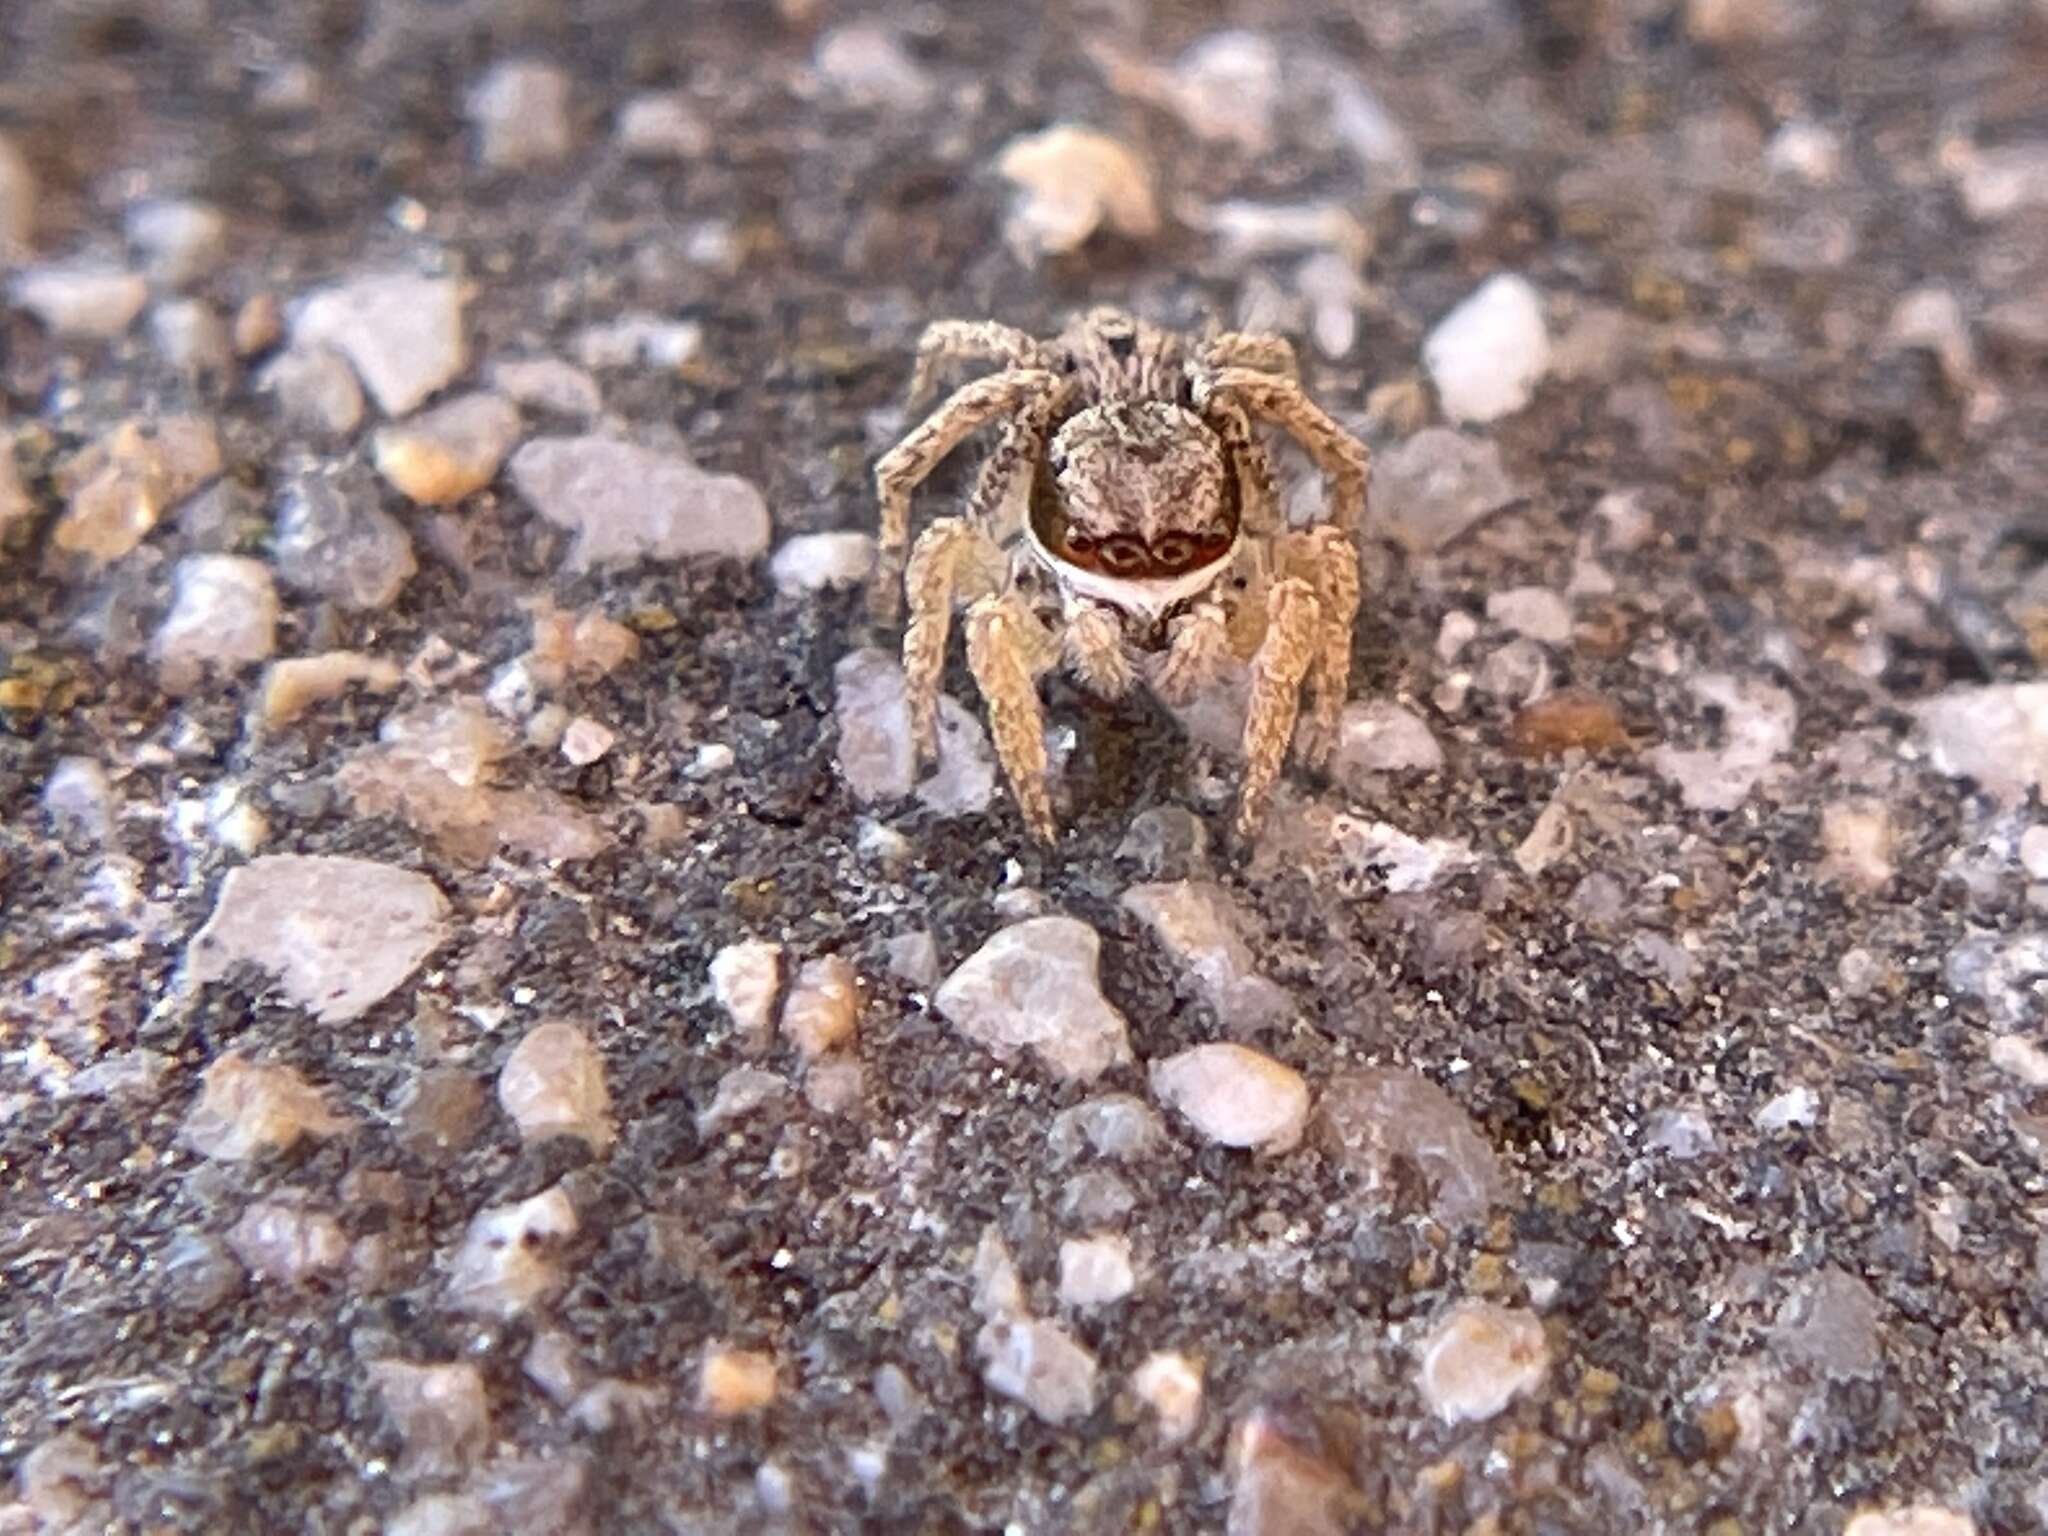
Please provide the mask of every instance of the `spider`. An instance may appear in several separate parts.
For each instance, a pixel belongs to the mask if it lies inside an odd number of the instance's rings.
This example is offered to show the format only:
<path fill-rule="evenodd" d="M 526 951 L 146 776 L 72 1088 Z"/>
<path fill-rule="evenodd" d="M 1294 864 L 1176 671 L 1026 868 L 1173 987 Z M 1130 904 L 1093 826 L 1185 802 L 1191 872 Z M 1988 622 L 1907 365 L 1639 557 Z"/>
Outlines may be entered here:
<path fill-rule="evenodd" d="M 1226 332 L 1195 343 L 1111 308 L 1090 310 L 1049 341 L 994 322 L 941 321 L 928 326 L 919 344 L 910 398 L 923 399 L 941 368 L 964 360 L 1002 365 L 958 390 L 878 462 L 876 473 L 881 516 L 873 608 L 883 623 L 897 617 L 899 581 L 910 597 L 903 652 L 912 736 L 921 763 L 935 755 L 938 693 L 953 615 L 964 604 L 968 664 L 987 707 L 995 747 L 1027 829 L 1044 844 L 1056 841 L 1038 678 L 1060 663 L 1096 695 L 1115 699 L 1143 682 L 1169 703 L 1183 703 L 1237 660 L 1250 661 L 1251 687 L 1234 835 L 1245 843 L 1255 834 L 1292 741 L 1304 767 L 1327 761 L 1345 696 L 1360 585 L 1354 533 L 1364 513 L 1370 455 L 1300 390 L 1292 347 L 1278 336 Z M 935 520 L 905 558 L 912 491 L 972 432 L 1002 423 L 963 515 Z M 1329 523 L 1300 531 L 1285 526 L 1257 423 L 1276 424 L 1302 443 L 1329 484 Z M 1305 688 L 1308 714 L 1295 731 Z M 1006 516 L 1021 494 L 1025 514 Z"/>

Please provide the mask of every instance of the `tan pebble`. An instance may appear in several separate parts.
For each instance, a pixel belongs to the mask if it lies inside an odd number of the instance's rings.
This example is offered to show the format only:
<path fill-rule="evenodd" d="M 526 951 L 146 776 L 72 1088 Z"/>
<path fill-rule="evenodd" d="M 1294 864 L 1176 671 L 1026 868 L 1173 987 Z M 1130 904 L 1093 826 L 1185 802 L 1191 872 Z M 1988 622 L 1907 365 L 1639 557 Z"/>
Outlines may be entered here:
<path fill-rule="evenodd" d="M 815 1059 L 854 1036 L 859 1008 L 858 978 L 850 963 L 837 955 L 807 961 L 798 971 L 782 1014 L 781 1030 L 807 1060 Z"/>
<path fill-rule="evenodd" d="M 735 1349 L 716 1343 L 706 1350 L 700 1369 L 697 1404 L 700 1411 L 722 1418 L 738 1417 L 765 1408 L 777 1396 L 777 1374 L 775 1358 L 765 1353 Z"/>

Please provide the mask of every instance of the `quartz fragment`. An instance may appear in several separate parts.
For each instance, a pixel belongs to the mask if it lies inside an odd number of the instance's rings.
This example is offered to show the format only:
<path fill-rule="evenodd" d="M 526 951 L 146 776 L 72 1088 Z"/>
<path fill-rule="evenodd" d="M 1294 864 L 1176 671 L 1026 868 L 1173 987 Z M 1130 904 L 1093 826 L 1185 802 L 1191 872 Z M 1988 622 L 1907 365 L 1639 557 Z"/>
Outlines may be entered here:
<path fill-rule="evenodd" d="M 180 1128 L 179 1142 L 204 1156 L 224 1161 L 245 1161 L 270 1151 L 287 1151 L 304 1136 L 327 1137 L 346 1129 L 349 1121 L 329 1110 L 319 1092 L 291 1067 L 252 1063 L 239 1052 L 230 1050 L 215 1060 L 205 1072 L 200 1093 Z"/>
<path fill-rule="evenodd" d="M 1132 1374 L 1132 1391 L 1153 1410 L 1160 1436 L 1167 1444 L 1178 1444 L 1191 1434 L 1200 1420 L 1203 1398 L 1203 1375 L 1200 1363 L 1177 1351 L 1161 1351 L 1150 1355 Z"/>
<path fill-rule="evenodd" d="M 539 1142 L 558 1135 L 580 1138 L 600 1157 L 610 1147 L 614 1134 L 602 1055 L 586 1031 L 571 1023 L 553 1020 L 530 1029 L 507 1059 L 498 1077 L 497 1094 L 500 1106 L 516 1125 L 524 1142 Z"/>
<path fill-rule="evenodd" d="M 1309 1089 L 1300 1074 L 1265 1054 L 1234 1043 L 1213 1043 L 1192 1048 L 1152 1064 L 1149 1075 L 1154 1095 L 1180 1113 L 1206 1138 L 1225 1146 L 1280 1152 L 1293 1147 L 1300 1139 L 1309 1111 Z"/>
<path fill-rule="evenodd" d="M 562 733 L 560 747 L 563 757 L 574 766 L 583 767 L 600 760 L 608 754 L 616 742 L 616 733 L 601 723 L 587 716 L 576 716 L 569 721 Z"/>
<path fill-rule="evenodd" d="M 1147 925 L 1167 952 L 1190 976 L 1198 993 L 1231 1031 L 1241 1034 L 1278 1024 L 1293 1015 L 1293 1003 L 1285 989 L 1258 973 L 1252 949 L 1243 936 L 1245 917 L 1227 890 L 1213 881 L 1189 881 L 1133 886 L 1122 897 L 1122 905 Z"/>
<path fill-rule="evenodd" d="M 1000 930 L 946 979 L 934 997 L 934 1006 L 949 1022 L 1003 1060 L 1026 1048 L 1061 1077 L 1090 1081 L 1115 1064 L 1131 1059 L 1124 1017 L 1102 995 L 1098 978 L 1100 939 L 1088 925 L 1066 916 L 1032 918 Z"/>
<path fill-rule="evenodd" d="M 1126 1298 L 1136 1285 L 1128 1239 L 1114 1234 L 1098 1234 L 1087 1238 L 1063 1240 L 1059 1252 L 1059 1294 L 1063 1305 L 1086 1311 Z"/>
<path fill-rule="evenodd" d="M 1977 1526 L 1967 1514 L 1932 1504 L 1915 1504 L 1881 1510 L 1863 1510 L 1849 1520 L 1841 1536 L 1977 1536 Z"/>
<path fill-rule="evenodd" d="M 392 866 L 350 856 L 266 855 L 228 872 L 209 920 L 188 944 L 185 966 L 189 981 L 216 981 L 237 964 L 251 963 L 276 975 L 287 996 L 328 1024 L 355 1019 L 401 985 L 446 936 L 448 903 L 430 879 Z"/>
<path fill-rule="evenodd" d="M 1842 1379 L 1875 1376 L 1883 1366 L 1882 1315 L 1879 1300 L 1863 1280 L 1831 1265 L 1814 1272 L 1788 1295 L 1775 1316 L 1772 1341 L 1781 1356 L 1823 1375 Z"/>
<path fill-rule="evenodd" d="M 1476 1123 L 1446 1092 L 1423 1076 L 1400 1068 L 1369 1068 L 1340 1074 L 1328 1084 L 1322 1099 L 1322 1121 L 1335 1158 L 1372 1194 L 1383 1199 L 1395 1189 L 1398 1165 L 1412 1169 L 1428 1185 L 1433 1215 L 1447 1224 L 1480 1219 L 1507 1194 L 1496 1154 Z"/>
<path fill-rule="evenodd" d="M 552 166 L 568 158 L 572 148 L 572 128 L 569 113 L 569 78 L 560 70 L 545 63 L 514 59 L 494 66 L 470 91 L 465 104 L 468 117 L 476 127 L 476 153 L 481 164 L 498 169 L 523 170 Z"/>
<path fill-rule="evenodd" d="M 2007 806 L 2022 802 L 2030 790 L 2048 798 L 2048 682 L 2027 682 L 1951 689 L 1912 707 L 1934 769 L 1951 777 L 1971 779 L 1988 795 Z"/>
<path fill-rule="evenodd" d="M 1844 800 L 1826 806 L 1821 813 L 1821 839 L 1825 854 L 1822 871 L 1863 892 L 1876 892 L 1889 883 L 1895 870 L 1891 858 L 1894 830 L 1889 808 L 1880 800 Z"/>
<path fill-rule="evenodd" d="M 142 255 L 150 279 L 168 288 L 185 288 L 205 278 L 226 259 L 226 218 L 218 208 L 205 203 L 173 199 L 145 201 L 128 210 L 125 221 L 128 240 Z"/>
<path fill-rule="evenodd" d="M 1390 824 L 1341 815 L 1332 818 L 1331 837 L 1344 864 L 1357 874 L 1375 877 L 1394 895 L 1424 892 L 1450 877 L 1473 867 L 1478 860 L 1469 846 L 1453 838 L 1418 839 Z"/>
<path fill-rule="evenodd" d="M 1096 1405 L 1098 1368 L 1095 1357 L 1060 1326 L 1049 1321 L 1002 1317 L 986 1322 L 977 1337 L 976 1350 L 982 1362 L 983 1378 L 990 1390 L 1023 1403 L 1043 1421 L 1058 1425 L 1089 1415 Z"/>
<path fill-rule="evenodd" d="M 512 456 L 509 473 L 516 488 L 544 519 L 577 535 L 567 563 L 571 570 L 708 554 L 751 559 L 767 550 L 770 520 L 760 492 L 739 476 L 708 473 L 678 456 L 602 436 L 533 439 Z"/>
<path fill-rule="evenodd" d="M 901 667 L 895 658 L 880 650 L 862 649 L 845 655 L 835 667 L 835 716 L 838 726 L 838 763 L 849 788 L 859 802 L 869 804 L 901 798 L 914 787 L 916 766 Z"/>
<path fill-rule="evenodd" d="M 996 767 L 982 722 L 950 696 L 939 699 L 937 761 L 926 779 L 917 780 L 903 670 L 895 657 L 878 649 L 864 648 L 845 655 L 835 668 L 835 720 L 838 727 L 838 761 L 849 788 L 860 803 L 871 804 L 897 799 L 915 789 L 920 802 L 941 816 L 972 814 L 986 808 L 994 794 Z"/>
<path fill-rule="evenodd" d="M 490 368 L 489 381 L 494 391 L 529 409 L 567 417 L 587 418 L 598 415 L 604 407 L 598 383 L 583 369 L 554 357 L 502 358 Z"/>
<path fill-rule="evenodd" d="M 330 346 L 346 357 L 385 415 L 397 416 L 410 412 L 461 373 L 469 361 L 463 326 L 464 291 L 456 280 L 392 272 L 361 276 L 311 294 L 299 307 L 292 322 L 293 343 L 300 347 Z"/>
<path fill-rule="evenodd" d="M 489 485 L 518 437 L 521 424 L 518 409 L 502 395 L 481 391 L 456 397 L 419 414 L 379 429 L 372 445 L 377 468 L 386 480 L 409 499 L 422 505 L 455 502 Z"/>
<path fill-rule="evenodd" d="M 4 270 L 14 255 L 28 251 L 33 235 L 38 195 L 36 178 L 26 158 L 11 138 L 0 134 L 0 270 Z"/>
<path fill-rule="evenodd" d="M 509 1321 L 558 1290 L 563 1282 L 556 1251 L 579 1230 L 575 1210 L 566 1193 L 558 1185 L 526 1200 L 482 1210 L 471 1221 L 453 1263 L 448 1283 L 450 1304 L 462 1311 Z"/>
<path fill-rule="evenodd" d="M 1493 441 L 1468 436 L 1450 428 L 1427 428 L 1377 456 L 1373 468 L 1373 491 L 1368 515 L 1381 532 L 1415 554 L 1433 553 L 1449 545 L 1490 514 L 1514 501 L 1521 493 L 1508 476 Z"/>
<path fill-rule="evenodd" d="M 1738 809 L 1777 759 L 1792 747 L 1797 707 L 1791 695 L 1775 685 L 1722 673 L 1709 673 L 1692 680 L 1691 689 L 1702 702 L 1723 712 L 1722 745 L 1712 749 L 1683 749 L 1669 745 L 1656 748 L 1650 756 L 1655 768 L 1678 785 L 1688 808 L 1719 813 Z"/>
<path fill-rule="evenodd" d="M 402 1442 L 401 1473 L 408 1476 L 435 1476 L 457 1472 L 479 1460 L 490 1444 L 490 1423 L 486 1386 L 478 1366 L 465 1362 L 429 1365 L 396 1359 L 372 1361 L 367 1371 L 389 1421 Z"/>
<path fill-rule="evenodd" d="M 740 1067 L 727 1072 L 719 1081 L 711 1104 L 696 1116 L 696 1125 L 700 1135 L 708 1135 L 750 1115 L 756 1110 L 787 1096 L 789 1084 L 777 1074 L 750 1067 Z"/>
<path fill-rule="evenodd" d="M 162 683 L 173 692 L 190 691 L 210 670 L 227 675 L 268 657 L 274 649 L 278 602 L 268 569 L 261 561 L 239 556 L 206 554 L 189 556 L 177 565 L 173 606 L 152 641 L 151 653 Z"/>
<path fill-rule="evenodd" d="M 850 962 L 841 956 L 826 956 L 804 962 L 795 975 L 781 1017 L 781 1032 L 808 1062 L 851 1040 L 857 1024 L 860 1003 L 858 978 Z"/>
<path fill-rule="evenodd" d="M 334 1216 L 309 1209 L 300 1201 L 268 1200 L 252 1204 L 226 1236 L 226 1241 L 242 1264 L 257 1277 L 289 1285 L 300 1283 L 323 1271 L 338 1269 L 348 1257 L 348 1241 Z"/>
<path fill-rule="evenodd" d="M 1348 1536 L 1365 1527 L 1365 1500 L 1347 1469 L 1342 1441 L 1313 1403 L 1291 1396 L 1255 1405 L 1233 1428 L 1228 1453 L 1232 1494 L 1225 1527 L 1226 1536 Z"/>
<path fill-rule="evenodd" d="M 1488 621 L 1517 635 L 1550 646 L 1564 646 L 1572 638 L 1572 618 L 1569 605 L 1554 591 L 1541 587 L 1518 587 L 1489 593 L 1487 604 Z"/>
<path fill-rule="evenodd" d="M 906 51 L 893 29 L 878 21 L 855 20 L 836 25 L 821 37 L 814 53 L 814 65 L 821 79 L 848 105 L 872 109 L 887 108 L 900 113 L 917 113 L 929 105 L 937 92 L 931 76 Z"/>
<path fill-rule="evenodd" d="M 859 587 L 867 580 L 877 555 L 874 536 L 858 532 L 828 532 L 795 536 L 781 544 L 770 563 L 770 573 L 778 591 L 785 595 Z"/>
<path fill-rule="evenodd" d="M 1433 772 L 1443 767 L 1444 754 L 1426 722 L 1414 712 L 1390 701 L 1374 701 L 1349 704 L 1342 715 L 1330 771 L 1338 780 L 1355 789 L 1370 783 L 1373 775 L 1398 772 Z"/>
<path fill-rule="evenodd" d="M 1468 1303 L 1455 1308 L 1423 1339 L 1418 1352 L 1418 1385 L 1428 1408 L 1447 1423 L 1484 1422 L 1502 1411 L 1516 1398 L 1540 1388 L 1550 1366 L 1550 1353 L 1541 1322 L 1532 1312 L 1484 1303 Z"/>
<path fill-rule="evenodd" d="M 1102 1157 L 1124 1160 L 1138 1159 L 1157 1149 L 1164 1140 L 1165 1131 L 1155 1110 L 1134 1094 L 1109 1092 L 1083 1101 L 1055 1115 L 1047 1134 L 1047 1146 L 1059 1163 L 1071 1162 L 1087 1149 Z"/>
<path fill-rule="evenodd" d="M 1448 417 L 1458 423 L 1488 423 L 1524 409 L 1549 366 L 1550 344 L 1540 293 L 1526 279 L 1512 273 L 1493 276 L 1440 321 L 1423 344 L 1423 360 Z"/>
<path fill-rule="evenodd" d="M 684 369 L 701 354 L 703 339 L 702 327 L 694 322 L 670 320 L 650 313 L 632 313 L 585 327 L 578 333 L 573 347 L 579 360 L 586 368 L 608 370 L 648 367 L 674 372 Z"/>
<path fill-rule="evenodd" d="M 257 386 L 275 397 L 287 428 L 324 441 L 338 441 L 351 435 L 361 423 L 365 408 L 361 387 L 345 359 L 331 347 L 293 347 L 272 358 L 257 376 Z"/>
<path fill-rule="evenodd" d="M 272 553 L 280 576 L 288 585 L 356 611 L 374 611 L 389 607 L 417 570 L 411 539 L 403 526 L 381 508 L 366 488 L 347 488 L 323 477 L 307 476 L 288 484 L 278 507 Z"/>
<path fill-rule="evenodd" d="M 713 958 L 709 971 L 714 994 L 748 1045 L 757 1049 L 767 1046 L 771 1033 L 775 1006 L 781 983 L 781 946 L 764 941 L 745 940 L 723 947 Z"/>
<path fill-rule="evenodd" d="M 997 171 L 1020 189 L 1018 199 L 1004 228 L 1007 241 L 1020 260 L 1030 264 L 1045 255 L 1077 251 L 1100 228 L 1134 239 L 1146 239 L 1158 232 L 1160 217 L 1149 171 L 1131 149 L 1107 135 L 1073 124 L 1063 123 L 1012 141 L 998 158 Z"/>
<path fill-rule="evenodd" d="M 620 148 L 632 159 L 652 162 L 693 160 L 709 152 L 712 142 L 710 130 L 685 96 L 677 92 L 653 92 L 629 99 L 619 111 L 614 131 Z"/>
<path fill-rule="evenodd" d="M 103 264 L 83 260 L 28 268 L 16 274 L 9 286 L 10 302 L 32 314 L 52 335 L 65 340 L 110 340 L 126 332 L 148 302 L 148 285 L 140 275 Z"/>
<path fill-rule="evenodd" d="M 157 303 L 150 312 L 150 334 L 159 354 L 170 367 L 195 380 L 227 376 L 234 362 L 226 328 L 218 313 L 202 299 L 176 299 Z"/>

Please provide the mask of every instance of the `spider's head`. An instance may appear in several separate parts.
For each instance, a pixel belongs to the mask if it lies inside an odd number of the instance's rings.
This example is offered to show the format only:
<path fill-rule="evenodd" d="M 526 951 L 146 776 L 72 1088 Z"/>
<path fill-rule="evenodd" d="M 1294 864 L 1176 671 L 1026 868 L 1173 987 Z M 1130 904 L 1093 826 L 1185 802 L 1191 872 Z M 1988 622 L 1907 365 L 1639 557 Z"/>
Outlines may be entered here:
<path fill-rule="evenodd" d="M 1117 582 L 1178 582 L 1218 565 L 1234 548 L 1239 526 L 1238 490 L 1220 437 L 1194 412 L 1163 400 L 1101 403 L 1074 414 L 1053 438 L 1034 492 L 1030 524 L 1038 543 L 1056 563 Z"/>

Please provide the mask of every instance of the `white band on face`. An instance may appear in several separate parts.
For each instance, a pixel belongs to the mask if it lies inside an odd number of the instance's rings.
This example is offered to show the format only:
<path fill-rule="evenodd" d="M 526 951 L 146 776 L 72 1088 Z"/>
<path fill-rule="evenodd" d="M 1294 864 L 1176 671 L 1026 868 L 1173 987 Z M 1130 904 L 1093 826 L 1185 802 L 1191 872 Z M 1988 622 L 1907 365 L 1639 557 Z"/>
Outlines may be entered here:
<path fill-rule="evenodd" d="M 1157 622 L 1176 605 L 1198 595 L 1216 582 L 1237 556 L 1243 536 L 1241 530 L 1229 549 L 1218 559 L 1196 569 L 1173 577 L 1140 579 L 1120 578 L 1063 561 L 1049 551 L 1027 520 L 1026 533 L 1032 550 L 1067 590 Z"/>

